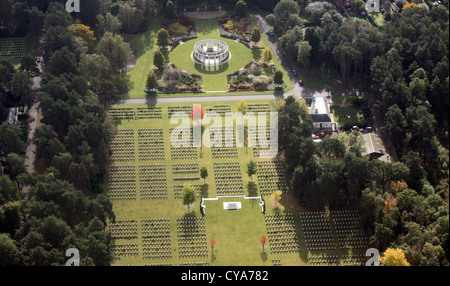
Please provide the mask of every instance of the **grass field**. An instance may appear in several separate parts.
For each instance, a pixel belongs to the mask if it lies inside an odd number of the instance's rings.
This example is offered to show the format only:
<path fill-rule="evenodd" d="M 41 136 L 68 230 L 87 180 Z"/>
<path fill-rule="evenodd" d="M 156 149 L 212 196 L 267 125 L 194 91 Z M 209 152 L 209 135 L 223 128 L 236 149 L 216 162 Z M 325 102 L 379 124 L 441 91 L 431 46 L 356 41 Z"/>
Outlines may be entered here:
<path fill-rule="evenodd" d="M 183 69 L 191 73 L 199 74 L 203 77 L 204 89 L 209 93 L 204 95 L 232 95 L 229 93 L 224 93 L 227 89 L 227 84 L 226 75 L 233 73 L 246 65 L 253 59 L 260 59 L 262 50 L 256 49 L 250 49 L 242 44 L 230 39 L 221 38 L 219 34 L 218 19 L 194 19 L 197 30 L 198 38 L 190 40 L 178 46 L 167 55 L 167 63 L 174 63 L 178 68 Z M 148 30 L 145 33 L 137 35 L 123 35 L 124 40 L 129 43 L 137 52 L 138 58 L 134 69 L 128 73 L 130 83 L 131 87 L 127 97 L 132 98 L 141 98 L 146 97 L 144 90 L 146 77 L 149 70 L 153 63 L 153 56 L 155 49 L 155 35 L 160 27 L 160 21 L 156 18 L 150 22 Z M 199 65 L 195 64 L 191 59 L 191 55 L 194 46 L 199 40 L 215 38 L 226 42 L 232 55 L 231 60 L 221 68 L 203 68 Z M 278 59 L 274 57 L 273 61 L 276 67 L 284 72 L 284 78 L 287 85 L 286 90 L 290 90 L 293 86 L 281 65 Z M 246 92 L 243 94 L 273 94 L 275 91 L 265 91 L 263 92 Z M 163 94 L 166 96 L 199 96 L 199 94 Z M 271 48 L 266 38 L 262 37 L 260 45 Z"/>
<path fill-rule="evenodd" d="M 135 183 L 136 198 L 129 200 L 113 200 L 113 207 L 117 220 L 136 220 L 136 235 L 131 238 L 116 239 L 114 244 L 133 248 L 137 255 L 125 255 L 115 261 L 113 265 L 185 265 L 185 263 L 203 263 L 214 266 L 237 266 L 241 265 L 270 266 L 279 263 L 283 265 L 310 265 L 309 258 L 313 256 L 342 257 L 350 252 L 337 249 L 310 252 L 306 247 L 306 237 L 298 213 L 306 210 L 300 207 L 290 191 L 284 193 L 278 203 L 269 195 L 264 196 L 266 208 L 263 215 L 258 199 L 245 199 L 241 197 L 223 198 L 216 200 L 205 200 L 206 212 L 204 218 L 200 212 L 199 197 L 189 208 L 182 204 L 182 199 L 176 197 L 174 185 L 187 182 L 200 185 L 202 198 L 214 198 L 218 195 L 217 174 L 213 163 L 238 162 L 237 172 L 242 182 L 244 196 L 259 196 L 264 178 L 256 174 L 251 180 L 246 173 L 246 165 L 251 160 L 258 162 L 269 161 L 270 159 L 256 158 L 252 148 L 237 148 L 237 158 L 220 158 L 214 157 L 211 149 L 204 147 L 196 152 L 198 156 L 194 159 L 175 159 L 171 157 L 170 138 L 169 130 L 178 124 L 171 124 L 168 115 L 168 107 L 193 105 L 188 103 L 166 103 L 151 107 L 161 108 L 160 119 L 117 119 L 118 130 L 131 129 L 134 154 L 128 161 L 119 162 L 113 161 L 111 166 L 126 166 L 136 168 L 136 173 L 126 180 Z M 144 258 L 145 243 L 143 237 L 145 232 L 143 219 L 166 219 L 169 223 L 166 230 L 170 235 L 166 238 L 170 245 L 169 250 L 170 256 L 157 258 Z M 196 218 L 204 222 L 205 230 L 201 233 L 206 241 L 203 246 L 206 256 L 183 257 L 181 253 L 187 248 L 180 240 L 178 218 Z M 143 180 L 138 171 L 140 166 L 158 164 L 165 166 L 165 173 L 167 198 L 162 199 L 142 199 L 141 185 Z M 141 160 L 138 155 L 140 138 L 137 131 L 142 128 L 163 128 L 164 160 Z M 206 166 L 209 175 L 205 183 L 200 179 L 180 181 L 174 179 L 182 175 L 173 172 L 173 166 L 180 163 L 197 163 L 199 167 Z M 293 218 L 288 231 L 281 232 L 270 230 L 266 222 L 267 217 L 276 214 L 291 214 Z M 229 105 L 232 112 L 237 111 L 237 101 L 201 103 L 205 111 L 215 105 Z M 223 210 L 222 202 L 241 202 L 242 210 Z M 275 110 L 276 101 L 247 101 L 247 104 L 267 104 L 271 110 Z M 148 107 L 144 104 L 115 106 L 129 109 L 136 113 L 139 108 Z M 277 252 L 277 248 L 284 248 L 285 243 L 300 250 Z M 269 239 L 263 250 L 260 240 L 263 235 Z M 212 238 L 216 243 L 213 252 L 209 244 Z M 295 241 L 286 240 L 285 236 L 296 237 Z M 330 238 L 334 244 L 338 238 Z M 280 223 L 281 228 L 286 226 Z M 191 173 L 190 177 L 197 175 Z M 231 176 L 232 170 L 228 170 Z M 336 229 L 333 235 L 337 235 Z"/>
<path fill-rule="evenodd" d="M 337 122 L 339 126 L 342 126 L 346 124 L 353 123 L 359 123 L 360 121 L 358 110 L 357 108 L 353 107 L 339 107 L 335 106 L 332 111 L 334 116 L 335 122 Z M 350 116 L 350 118 L 346 118 L 345 115 Z"/>

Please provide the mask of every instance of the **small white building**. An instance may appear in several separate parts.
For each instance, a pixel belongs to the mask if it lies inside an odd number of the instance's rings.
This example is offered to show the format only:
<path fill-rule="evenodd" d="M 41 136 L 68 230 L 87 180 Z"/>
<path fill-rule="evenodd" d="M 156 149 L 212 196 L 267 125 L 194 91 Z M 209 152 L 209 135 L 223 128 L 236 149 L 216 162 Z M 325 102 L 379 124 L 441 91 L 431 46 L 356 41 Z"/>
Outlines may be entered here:
<path fill-rule="evenodd" d="M 309 110 L 309 114 L 313 120 L 314 130 L 315 133 L 321 132 L 330 133 L 334 131 L 335 124 L 332 120 L 330 113 L 329 103 L 327 101 L 325 97 L 316 97 L 312 99 Z"/>

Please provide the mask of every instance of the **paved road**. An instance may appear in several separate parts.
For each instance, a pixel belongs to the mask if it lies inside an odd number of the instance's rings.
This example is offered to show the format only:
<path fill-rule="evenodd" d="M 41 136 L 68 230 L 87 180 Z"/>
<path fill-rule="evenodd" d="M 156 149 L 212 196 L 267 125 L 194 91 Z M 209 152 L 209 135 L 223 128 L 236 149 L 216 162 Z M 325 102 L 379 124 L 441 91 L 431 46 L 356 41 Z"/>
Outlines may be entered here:
<path fill-rule="evenodd" d="M 34 167 L 35 155 L 36 147 L 32 139 L 34 135 L 35 130 L 37 126 L 39 111 L 38 109 L 39 103 L 35 100 L 28 112 L 29 118 L 28 134 L 26 151 L 26 155 L 24 164 L 28 173 L 32 174 L 34 171 Z M 36 92 L 40 90 L 41 76 L 39 76 L 43 73 L 43 64 L 42 66 L 43 60 L 40 56 L 40 61 L 37 65 L 40 72 L 40 75 L 33 78 L 33 91 Z M 27 194 L 30 186 L 24 186 L 22 190 L 22 194 Z"/>

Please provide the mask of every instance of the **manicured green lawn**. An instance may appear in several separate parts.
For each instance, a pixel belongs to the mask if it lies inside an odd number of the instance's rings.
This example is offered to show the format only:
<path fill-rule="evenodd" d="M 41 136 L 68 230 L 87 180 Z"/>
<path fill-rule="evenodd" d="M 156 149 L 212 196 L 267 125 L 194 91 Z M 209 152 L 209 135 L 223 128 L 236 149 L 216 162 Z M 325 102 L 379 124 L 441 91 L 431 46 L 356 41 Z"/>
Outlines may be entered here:
<path fill-rule="evenodd" d="M 359 123 L 360 121 L 358 110 L 357 108 L 353 107 L 340 107 L 334 106 L 332 111 L 334 116 L 335 122 L 337 122 L 339 126 L 342 126 L 349 123 Z M 345 118 L 344 116 L 349 114 L 350 118 Z"/>
<path fill-rule="evenodd" d="M 292 214 L 296 236 L 298 240 L 299 251 L 280 253 L 274 253 L 271 247 L 271 242 L 264 215 L 259 204 L 259 200 L 247 200 L 241 197 L 231 197 L 205 201 L 206 213 L 204 217 L 207 257 L 179 257 L 180 248 L 177 227 L 177 219 L 185 217 L 202 217 L 199 206 L 200 202 L 199 197 L 189 208 L 182 204 L 182 200 L 175 198 L 174 185 L 182 183 L 173 179 L 180 174 L 172 172 L 172 163 L 198 163 L 198 167 L 206 167 L 209 175 L 205 183 L 200 178 L 190 183 L 195 184 L 203 184 L 201 191 L 203 198 L 213 198 L 217 197 L 215 176 L 213 162 L 238 162 L 245 196 L 259 196 L 259 191 L 249 190 L 250 179 L 246 173 L 246 165 L 251 160 L 260 161 L 269 160 L 254 157 L 252 148 L 238 148 L 238 158 L 227 158 L 223 159 L 213 158 L 211 149 L 204 147 L 198 153 L 197 159 L 185 160 L 172 160 L 171 154 L 169 129 L 178 126 L 179 122 L 170 122 L 168 115 L 168 106 L 192 106 L 193 103 L 163 103 L 156 106 L 162 109 L 162 119 L 117 120 L 118 129 L 134 129 L 134 146 L 135 154 L 132 160 L 124 162 L 112 162 L 113 165 L 136 166 L 136 199 L 130 200 L 112 200 L 116 220 L 132 219 L 137 221 L 137 238 L 131 239 L 116 239 L 115 244 L 137 244 L 138 254 L 134 256 L 124 256 L 112 264 L 117 265 L 133 265 L 168 264 L 177 266 L 183 263 L 192 262 L 207 263 L 212 266 L 273 266 L 273 260 L 280 259 L 282 266 L 294 266 L 309 265 L 308 258 L 311 254 L 306 248 L 302 225 L 298 213 L 306 210 L 300 206 L 291 191 L 283 194 L 277 203 L 270 195 L 264 196 L 266 215 L 277 214 Z M 144 245 L 141 219 L 169 219 L 170 245 L 171 257 L 144 259 L 143 254 Z M 140 188 L 139 166 L 151 164 L 164 164 L 166 169 L 167 198 L 146 200 L 140 198 Z M 137 128 L 162 128 L 163 132 L 165 160 L 139 160 Z M 314 251 L 313 255 L 324 255 L 341 257 L 350 253 L 350 251 L 337 249 Z M 230 105 L 232 113 L 237 111 L 237 101 L 202 102 L 203 110 L 214 105 Z M 243 208 L 239 210 L 223 210 L 223 202 L 241 202 Z M 269 104 L 271 111 L 276 110 L 276 100 L 251 100 L 246 104 Z M 127 104 L 119 107 L 128 107 L 136 111 L 138 107 L 145 107 L 145 104 Z M 261 236 L 265 236 L 269 239 L 263 250 L 260 241 Z M 261 183 L 257 176 L 253 176 L 253 181 L 259 189 Z M 216 244 L 212 253 L 210 244 L 211 239 L 215 240 Z M 364 250 L 357 250 L 352 252 L 361 255 Z M 348 113 L 351 108 L 340 109 Z M 333 229 L 333 235 L 337 238 L 337 232 Z M 204 122 L 205 128 L 210 125 Z"/>
<path fill-rule="evenodd" d="M 375 20 L 379 27 L 383 26 L 384 24 L 384 18 L 382 13 L 380 12 L 377 13 L 375 12 L 371 13 L 370 12 L 370 16 L 372 16 Z"/>
<path fill-rule="evenodd" d="M 253 59 L 260 59 L 262 50 L 258 49 L 250 49 L 240 43 L 230 39 L 219 37 L 218 18 L 215 19 L 194 19 L 197 28 L 198 38 L 190 40 L 178 46 L 167 54 L 167 63 L 173 63 L 179 68 L 195 74 L 201 75 L 203 79 L 204 88 L 207 94 L 165 94 L 160 96 L 177 97 L 211 95 L 258 94 L 273 94 L 275 91 L 232 93 L 224 93 L 227 89 L 227 84 L 226 75 L 233 73 L 246 65 Z M 132 98 L 140 98 L 147 97 L 144 91 L 145 85 L 146 77 L 153 63 L 153 56 L 155 49 L 155 35 L 160 27 L 160 21 L 156 18 L 149 23 L 149 28 L 145 33 L 137 35 L 123 35 L 124 40 L 131 44 L 132 47 L 137 50 L 138 58 L 134 69 L 128 73 L 130 83 L 131 87 L 127 97 Z M 191 59 L 191 55 L 194 46 L 198 41 L 211 38 L 223 40 L 229 47 L 232 57 L 228 63 L 218 68 L 205 68 L 194 63 Z M 282 70 L 285 74 L 284 79 L 287 84 L 285 91 L 292 89 L 293 86 L 281 65 L 278 58 L 274 57 L 273 62 L 277 68 Z M 271 48 L 267 39 L 263 36 L 258 45 Z"/>

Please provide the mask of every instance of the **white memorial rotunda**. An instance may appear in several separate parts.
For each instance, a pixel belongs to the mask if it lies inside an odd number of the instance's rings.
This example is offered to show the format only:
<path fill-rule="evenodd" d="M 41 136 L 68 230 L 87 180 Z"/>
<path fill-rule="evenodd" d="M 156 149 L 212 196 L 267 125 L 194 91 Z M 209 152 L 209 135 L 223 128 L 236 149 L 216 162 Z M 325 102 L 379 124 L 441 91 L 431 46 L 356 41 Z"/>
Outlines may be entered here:
<path fill-rule="evenodd" d="M 228 62 L 231 58 L 231 54 L 228 49 L 228 45 L 222 41 L 213 39 L 209 39 L 207 40 L 203 40 L 199 42 L 194 46 L 194 50 L 191 55 L 192 60 L 196 63 L 203 66 L 220 66 Z"/>

